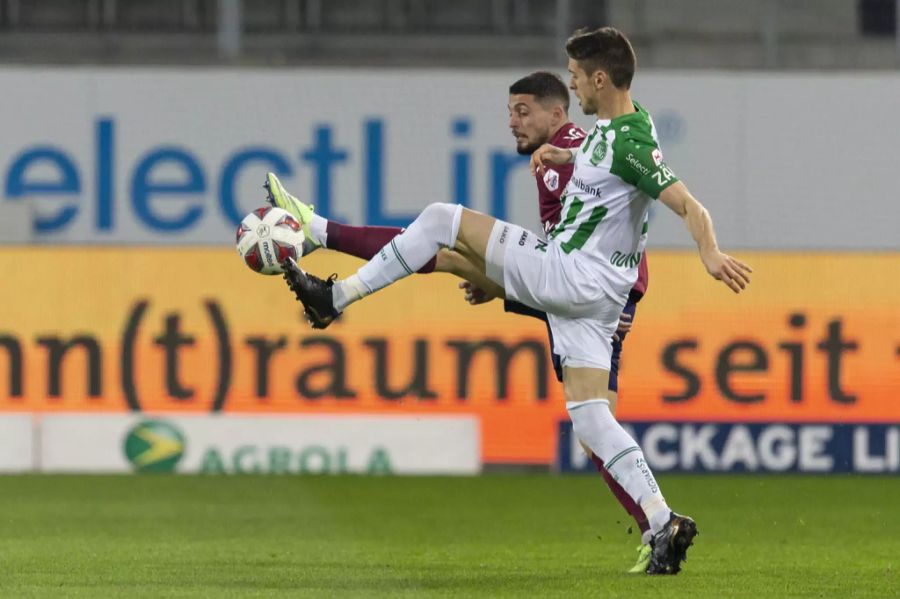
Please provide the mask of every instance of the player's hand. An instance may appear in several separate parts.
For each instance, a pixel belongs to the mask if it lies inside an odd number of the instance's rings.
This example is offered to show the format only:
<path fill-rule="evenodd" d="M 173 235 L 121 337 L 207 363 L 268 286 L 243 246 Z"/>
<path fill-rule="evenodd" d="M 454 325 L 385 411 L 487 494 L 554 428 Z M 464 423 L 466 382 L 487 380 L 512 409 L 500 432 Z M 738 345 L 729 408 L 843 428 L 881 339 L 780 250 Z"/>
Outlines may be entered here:
<path fill-rule="evenodd" d="M 614 341 L 619 342 L 624 334 L 630 332 L 632 325 L 632 315 L 626 312 L 622 312 L 620 316 L 619 324 L 616 331 L 613 336 Z"/>
<path fill-rule="evenodd" d="M 530 164 L 530 171 L 533 176 L 538 173 L 543 174 L 547 164 L 558 165 L 562 165 L 571 162 L 573 155 L 571 150 L 554 146 L 550 144 L 544 144 L 532 153 Z"/>
<path fill-rule="evenodd" d="M 705 253 L 701 253 L 701 259 L 703 263 L 710 275 L 726 284 L 733 292 L 738 293 L 750 283 L 750 273 L 754 272 L 748 265 L 716 249 Z"/>
<path fill-rule="evenodd" d="M 472 305 L 476 305 L 485 303 L 491 301 L 496 298 L 496 295 L 485 291 L 479 288 L 467 281 L 463 281 L 459 283 L 459 288 L 465 291 L 464 299 Z"/>

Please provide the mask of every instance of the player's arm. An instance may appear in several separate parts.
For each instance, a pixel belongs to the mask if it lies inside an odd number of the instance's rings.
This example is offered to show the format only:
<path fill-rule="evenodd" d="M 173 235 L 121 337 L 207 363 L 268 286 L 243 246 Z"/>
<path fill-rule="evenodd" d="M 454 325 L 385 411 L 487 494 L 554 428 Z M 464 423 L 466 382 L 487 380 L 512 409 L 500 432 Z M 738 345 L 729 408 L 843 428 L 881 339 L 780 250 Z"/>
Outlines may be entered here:
<path fill-rule="evenodd" d="M 749 266 L 719 250 L 711 218 L 704 206 L 695 198 L 681 181 L 677 181 L 667 187 L 659 194 L 658 199 L 683 219 L 699 250 L 700 257 L 709 274 L 723 282 L 737 294 L 750 282 L 749 274 L 753 271 Z"/>
<path fill-rule="evenodd" d="M 539 173 L 543 174 L 546 164 L 561 165 L 573 162 L 576 148 L 562 148 L 548 144 L 544 144 L 532 153 L 529 170 L 532 175 Z"/>

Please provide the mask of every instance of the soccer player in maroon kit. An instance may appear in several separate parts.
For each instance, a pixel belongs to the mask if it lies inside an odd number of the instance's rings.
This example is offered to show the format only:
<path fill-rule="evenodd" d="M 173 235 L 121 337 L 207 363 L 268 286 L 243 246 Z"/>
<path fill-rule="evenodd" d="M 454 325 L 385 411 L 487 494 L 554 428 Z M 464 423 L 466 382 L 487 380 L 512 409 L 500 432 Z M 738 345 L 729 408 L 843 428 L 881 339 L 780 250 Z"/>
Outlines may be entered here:
<path fill-rule="evenodd" d="M 537 148 L 547 143 L 562 148 L 576 148 L 584 141 L 586 133 L 568 120 L 569 93 L 565 83 L 554 73 L 538 71 L 518 80 L 509 89 L 509 126 L 516 140 L 517 150 L 521 155 L 531 155 Z M 352 226 L 329 221 L 315 214 L 311 207 L 300 202 L 285 190 L 274 174 L 268 173 L 266 186 L 270 203 L 290 211 L 304 224 L 307 240 L 304 245 L 304 253 L 323 247 L 369 260 L 403 230 L 396 227 Z M 497 297 L 501 291 L 457 253 L 444 249 L 418 272 L 422 274 L 433 272 L 449 272 L 467 280 L 459 285 L 466 292 L 466 300 L 473 304 L 483 303 Z M 573 173 L 574 164 L 566 164 L 549 168 L 542 174 L 536 174 L 541 222 L 546 235 L 559 221 L 562 205 L 560 197 Z M 644 254 L 639 265 L 639 277 L 630 294 L 620 320 L 620 326 L 614 338 L 609 381 L 610 405 L 614 410 L 618 389 L 617 379 L 623 342 L 631 326 L 637 304 L 646 291 L 648 278 L 647 262 Z M 602 460 L 585 448 L 599 472 L 619 502 L 635 520 L 643 536 L 637 562 L 630 572 L 641 573 L 645 571 L 650 554 L 650 528 L 644 512 L 605 469 Z M 517 302 L 506 300 L 503 305 L 506 311 L 547 320 L 546 314 Z M 558 380 L 562 382 L 563 373 L 559 356 L 551 352 L 554 367 Z M 552 352 L 553 338 L 548 327 Z"/>

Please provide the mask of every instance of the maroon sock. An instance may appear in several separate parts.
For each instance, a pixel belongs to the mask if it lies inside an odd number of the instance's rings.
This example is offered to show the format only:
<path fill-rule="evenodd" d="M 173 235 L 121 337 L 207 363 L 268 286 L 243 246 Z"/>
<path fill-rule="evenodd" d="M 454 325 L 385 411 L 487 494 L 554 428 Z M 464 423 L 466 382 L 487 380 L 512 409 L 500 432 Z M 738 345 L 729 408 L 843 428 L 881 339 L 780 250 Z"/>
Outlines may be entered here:
<path fill-rule="evenodd" d="M 606 483 L 618 501 L 623 507 L 635 520 L 642 534 L 650 529 L 648 520 L 642 509 L 618 483 L 606 469 L 602 460 L 593 453 L 591 458 Z"/>
<path fill-rule="evenodd" d="M 332 221 L 328 221 L 326 230 L 327 234 L 326 243 L 327 248 L 368 260 L 372 258 L 395 237 L 401 233 L 403 229 L 396 227 L 366 226 L 355 226 L 345 225 Z M 434 271 L 437 257 L 433 257 L 430 261 L 417 272 L 421 274 L 426 274 Z"/>

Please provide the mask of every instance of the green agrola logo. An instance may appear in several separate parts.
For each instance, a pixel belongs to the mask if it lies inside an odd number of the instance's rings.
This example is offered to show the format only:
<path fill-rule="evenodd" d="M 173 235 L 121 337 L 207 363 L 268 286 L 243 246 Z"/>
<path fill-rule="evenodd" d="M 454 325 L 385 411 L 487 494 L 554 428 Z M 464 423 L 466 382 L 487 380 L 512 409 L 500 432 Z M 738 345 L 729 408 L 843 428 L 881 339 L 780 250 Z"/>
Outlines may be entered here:
<path fill-rule="evenodd" d="M 130 430 L 126 436 L 123 449 L 127 458 L 137 472 L 174 472 L 176 466 L 184 452 L 186 443 L 182 432 L 165 421 L 155 420 L 141 421 Z"/>

